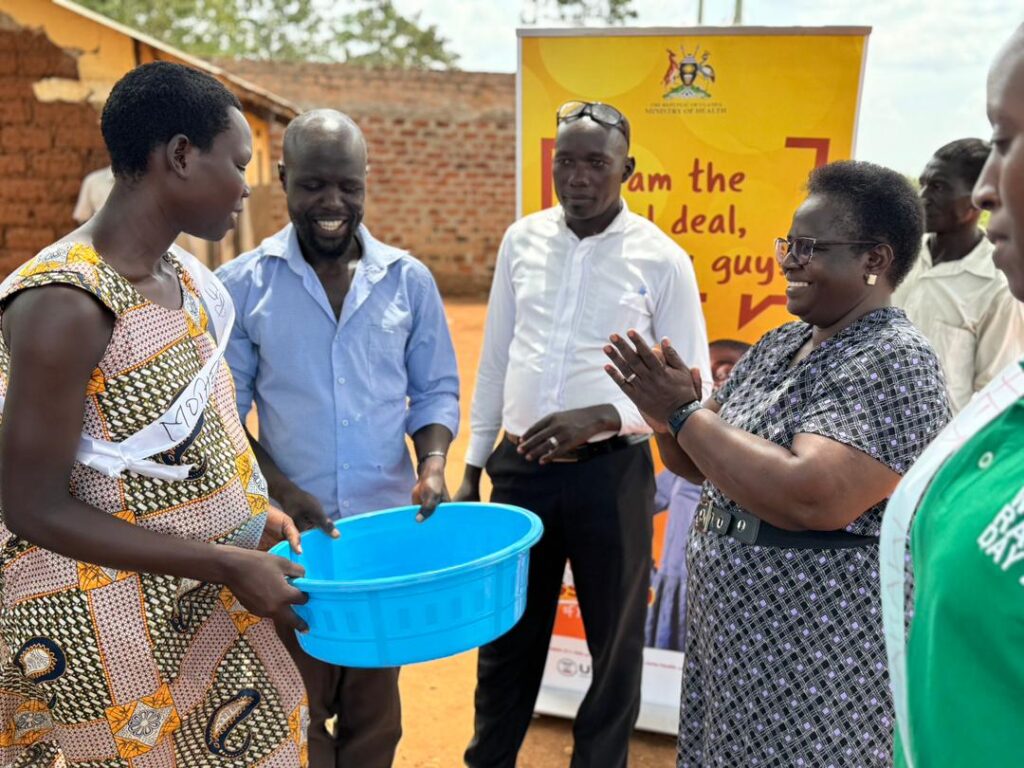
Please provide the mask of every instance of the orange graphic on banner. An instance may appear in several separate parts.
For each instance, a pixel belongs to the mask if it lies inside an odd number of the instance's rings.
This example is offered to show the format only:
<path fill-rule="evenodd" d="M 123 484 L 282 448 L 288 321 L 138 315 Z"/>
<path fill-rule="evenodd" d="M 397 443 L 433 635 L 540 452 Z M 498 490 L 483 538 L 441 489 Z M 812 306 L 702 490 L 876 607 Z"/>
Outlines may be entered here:
<path fill-rule="evenodd" d="M 585 639 L 585 632 L 574 586 L 563 583 L 559 599 L 553 634 L 581 639 Z"/>

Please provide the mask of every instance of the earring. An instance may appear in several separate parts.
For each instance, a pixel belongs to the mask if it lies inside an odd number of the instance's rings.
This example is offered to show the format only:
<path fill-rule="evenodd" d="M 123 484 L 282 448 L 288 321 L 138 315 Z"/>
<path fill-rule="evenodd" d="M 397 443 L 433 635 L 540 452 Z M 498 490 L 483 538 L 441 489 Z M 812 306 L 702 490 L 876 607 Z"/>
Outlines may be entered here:
<path fill-rule="evenodd" d="M 865 276 L 866 285 L 872 286 L 877 283 L 877 274 L 869 274 Z"/>

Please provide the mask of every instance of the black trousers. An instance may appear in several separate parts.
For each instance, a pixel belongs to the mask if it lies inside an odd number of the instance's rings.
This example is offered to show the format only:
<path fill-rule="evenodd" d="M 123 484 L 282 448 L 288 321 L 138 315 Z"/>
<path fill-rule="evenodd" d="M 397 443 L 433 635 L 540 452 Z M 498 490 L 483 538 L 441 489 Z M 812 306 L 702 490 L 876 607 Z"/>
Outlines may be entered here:
<path fill-rule="evenodd" d="M 308 732 L 309 768 L 391 768 L 402 733 L 400 698 L 398 680 L 400 668 L 345 668 L 322 662 L 306 654 L 299 645 L 293 631 L 278 628 L 278 633 L 300 671 L 308 696 L 310 722 Z M 325 726 L 326 721 L 337 716 L 333 735 Z"/>
<path fill-rule="evenodd" d="M 573 724 L 575 746 L 570 768 L 626 768 L 629 739 L 639 711 L 645 613 L 650 579 L 654 482 L 650 448 L 646 443 L 606 454 L 582 463 L 555 463 L 544 466 L 525 461 L 504 437 L 485 467 L 493 482 L 492 501 L 522 506 L 538 514 L 545 526 L 543 537 L 530 553 L 527 605 L 522 619 L 510 632 L 480 649 L 475 704 L 475 732 L 464 758 L 469 768 L 512 768 L 530 722 L 544 670 L 566 559 L 570 564 L 592 660 L 592 683 Z"/>

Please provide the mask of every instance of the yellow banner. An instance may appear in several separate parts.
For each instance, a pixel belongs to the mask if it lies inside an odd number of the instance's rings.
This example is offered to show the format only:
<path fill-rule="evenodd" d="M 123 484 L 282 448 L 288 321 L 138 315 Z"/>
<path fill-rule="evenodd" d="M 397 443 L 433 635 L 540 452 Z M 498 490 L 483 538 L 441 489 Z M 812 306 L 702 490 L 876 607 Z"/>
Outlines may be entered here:
<path fill-rule="evenodd" d="M 819 164 L 851 157 L 868 28 L 784 29 L 741 28 L 706 30 L 520 30 L 519 111 L 519 214 L 531 213 L 556 203 L 551 177 L 557 108 L 567 100 L 601 101 L 616 106 L 630 118 L 637 171 L 623 192 L 630 209 L 653 220 L 692 256 L 701 291 L 710 340 L 733 339 L 752 343 L 768 330 L 791 319 L 785 308 L 785 281 L 774 259 L 774 239 L 786 235 L 809 172 Z M 590 684 L 591 662 L 571 576 L 567 571 L 537 707 L 539 712 L 572 717 Z M 683 660 L 682 647 L 668 647 L 655 642 L 645 649 L 639 728 L 676 733 Z M 659 562 L 667 514 L 655 516 L 654 560 Z"/>
<path fill-rule="evenodd" d="M 654 221 L 692 256 L 702 293 L 710 340 L 732 338 L 749 342 L 791 318 L 785 310 L 785 282 L 774 259 L 773 239 L 785 235 L 811 168 L 852 155 L 868 28 L 774 29 L 738 28 L 707 30 L 520 30 L 519 172 L 521 215 L 556 204 L 551 178 L 556 108 L 567 100 L 601 101 L 616 106 L 630 119 L 637 170 L 623 193 L 631 210 Z"/>

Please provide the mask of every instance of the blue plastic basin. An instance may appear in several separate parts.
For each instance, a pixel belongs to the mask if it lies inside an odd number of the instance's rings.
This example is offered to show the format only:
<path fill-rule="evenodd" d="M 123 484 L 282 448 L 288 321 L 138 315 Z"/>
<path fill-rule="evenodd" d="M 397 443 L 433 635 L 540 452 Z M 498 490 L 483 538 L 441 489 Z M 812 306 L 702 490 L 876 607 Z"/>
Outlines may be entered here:
<path fill-rule="evenodd" d="M 307 576 L 293 581 L 296 587 L 309 595 L 309 602 L 294 609 L 309 625 L 309 632 L 297 634 L 300 645 L 311 656 L 333 664 L 354 667 L 390 667 L 442 658 L 485 644 L 507 632 L 520 619 L 526 603 L 529 548 L 538 541 L 544 529 L 538 517 L 525 509 L 501 504 L 453 503 L 440 505 L 432 517 L 420 524 L 414 520 L 419 507 L 411 506 L 360 515 L 337 522 L 341 537 L 335 540 L 318 530 L 302 534 L 303 554 L 295 555 L 284 541 L 269 551 L 304 565 Z"/>

